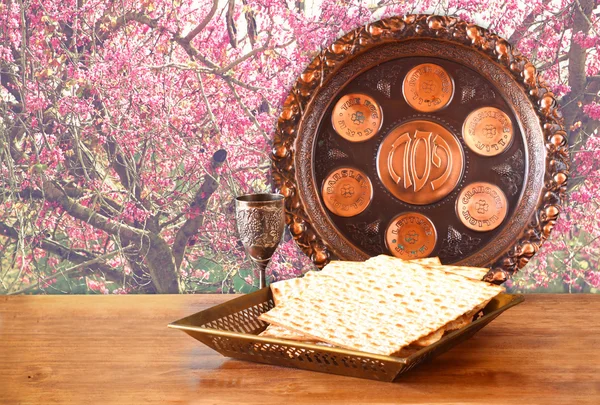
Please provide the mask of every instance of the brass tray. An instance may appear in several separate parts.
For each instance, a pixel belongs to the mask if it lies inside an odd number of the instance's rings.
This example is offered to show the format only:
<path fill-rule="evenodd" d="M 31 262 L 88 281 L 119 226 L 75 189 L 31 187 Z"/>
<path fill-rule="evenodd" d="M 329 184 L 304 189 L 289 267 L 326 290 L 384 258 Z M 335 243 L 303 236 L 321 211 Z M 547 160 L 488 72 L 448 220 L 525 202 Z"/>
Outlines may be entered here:
<path fill-rule="evenodd" d="M 319 268 L 332 259 L 360 261 L 384 253 L 410 259 L 425 256 L 439 256 L 444 264 L 457 264 L 492 268 L 485 280 L 500 284 L 529 261 L 552 231 L 565 195 L 568 172 L 567 137 L 555 97 L 531 63 L 502 38 L 482 28 L 455 18 L 429 15 L 411 15 L 381 20 L 351 31 L 320 52 L 296 82 L 284 104 L 275 135 L 272 153 L 274 188 L 286 197 L 286 220 L 297 243 Z"/>
<path fill-rule="evenodd" d="M 483 310 L 483 316 L 462 329 L 449 333 L 436 343 L 412 353 L 406 357 L 393 357 L 274 338 L 256 336 L 265 329 L 268 324 L 256 318 L 261 314 L 274 307 L 271 291 L 267 288 L 239 297 L 171 323 L 169 327 L 181 330 L 225 356 L 249 361 L 362 378 L 392 382 L 399 376 L 429 359 L 443 353 L 458 344 L 468 339 L 506 310 L 524 301 L 523 295 L 501 294 L 493 299 Z"/>

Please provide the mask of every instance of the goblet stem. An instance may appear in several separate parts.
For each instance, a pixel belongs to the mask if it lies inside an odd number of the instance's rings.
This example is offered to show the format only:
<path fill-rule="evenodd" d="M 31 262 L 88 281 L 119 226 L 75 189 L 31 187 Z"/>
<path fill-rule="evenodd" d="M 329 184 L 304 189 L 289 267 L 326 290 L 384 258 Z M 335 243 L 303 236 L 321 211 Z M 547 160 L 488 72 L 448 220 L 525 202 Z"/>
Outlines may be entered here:
<path fill-rule="evenodd" d="M 254 260 L 254 262 L 258 268 L 259 272 L 259 289 L 265 288 L 267 286 L 266 279 L 266 269 L 270 260 L 271 259 L 268 259 L 264 260 Z"/>

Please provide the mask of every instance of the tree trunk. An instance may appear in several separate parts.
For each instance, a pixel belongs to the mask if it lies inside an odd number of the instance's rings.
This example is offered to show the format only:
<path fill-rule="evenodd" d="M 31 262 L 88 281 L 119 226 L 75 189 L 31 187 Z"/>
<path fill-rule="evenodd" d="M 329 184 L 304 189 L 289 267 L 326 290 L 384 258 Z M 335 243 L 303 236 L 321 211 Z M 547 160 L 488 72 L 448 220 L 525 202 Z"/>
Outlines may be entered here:
<path fill-rule="evenodd" d="M 168 244 L 160 236 L 150 233 L 148 239 L 142 245 L 141 253 L 145 255 L 145 260 L 152 278 L 152 282 L 158 293 L 177 294 L 183 292 L 183 288 L 179 274 L 175 265 L 174 257 Z"/>
<path fill-rule="evenodd" d="M 580 104 L 584 97 L 587 83 L 585 68 L 587 54 L 587 50 L 581 46 L 572 39 L 568 55 L 568 80 L 571 91 L 564 101 L 563 113 L 565 120 L 565 125 L 570 134 L 569 141 L 571 145 L 582 141 L 579 136 L 583 133 L 578 129 L 572 127 L 578 120 L 582 111 Z M 574 4 L 574 8 L 572 32 L 572 38 L 579 33 L 587 35 L 591 28 L 589 20 L 596 0 L 580 0 Z"/>
<path fill-rule="evenodd" d="M 145 230 L 141 230 L 123 223 L 118 223 L 89 208 L 82 205 L 69 197 L 65 192 L 50 181 L 44 181 L 43 188 L 47 200 L 58 203 L 68 214 L 122 240 L 130 242 L 139 248 L 141 257 L 147 265 L 154 285 L 158 293 L 181 293 L 179 273 L 176 268 L 172 252 L 169 246 L 159 235 Z"/>

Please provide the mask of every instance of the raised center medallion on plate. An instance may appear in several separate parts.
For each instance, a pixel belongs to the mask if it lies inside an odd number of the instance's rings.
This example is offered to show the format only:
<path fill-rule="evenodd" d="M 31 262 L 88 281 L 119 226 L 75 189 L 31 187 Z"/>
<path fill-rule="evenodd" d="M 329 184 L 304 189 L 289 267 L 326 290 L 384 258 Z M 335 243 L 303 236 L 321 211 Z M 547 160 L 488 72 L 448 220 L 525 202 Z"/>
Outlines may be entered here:
<path fill-rule="evenodd" d="M 342 96 L 334 107 L 332 115 L 332 125 L 335 131 L 342 137 L 352 142 L 360 142 L 368 140 L 377 134 L 383 121 L 381 108 L 375 99 L 367 95 L 359 93 L 352 93 Z"/>
<path fill-rule="evenodd" d="M 451 78 L 444 68 L 432 63 L 425 63 L 412 68 L 405 77 L 402 90 L 406 102 L 413 108 L 422 112 L 431 112 L 439 110 L 448 105 L 452 98 L 454 93 L 454 85 Z"/>
<path fill-rule="evenodd" d="M 464 166 L 464 153 L 459 141 L 451 132 L 441 125 L 434 122 L 422 120 L 416 120 L 401 124 L 393 129 L 381 143 L 377 156 L 377 166 L 378 174 L 383 184 L 395 197 L 409 204 L 422 205 L 430 204 L 440 200 L 450 193 L 460 181 Z"/>
<path fill-rule="evenodd" d="M 363 172 L 357 169 L 347 167 L 338 169 L 329 174 L 329 175 L 323 183 L 322 190 L 322 194 L 325 205 L 331 212 L 339 216 L 346 217 L 350 217 L 355 216 L 363 212 L 371 202 L 373 194 L 372 185 L 368 176 Z"/>
<path fill-rule="evenodd" d="M 456 204 L 456 209 L 458 217 L 465 226 L 473 230 L 482 232 L 494 230 L 502 223 L 506 216 L 508 209 L 508 205 L 506 197 L 500 188 L 492 184 L 484 182 L 476 182 L 465 187 L 459 194 Z"/>
<path fill-rule="evenodd" d="M 401 214 L 395 217 L 390 223 L 385 233 L 386 244 L 390 252 L 395 256 L 407 260 L 426 257 L 434 250 L 437 239 L 437 232 L 431 220 L 422 214 L 412 212 Z"/>
<path fill-rule="evenodd" d="M 501 153 L 510 146 L 513 136 L 513 128 L 511 120 L 503 111 L 493 107 L 484 107 L 471 112 L 466 119 L 463 125 L 463 137 L 468 147 L 474 152 L 483 156 L 495 156 Z"/>

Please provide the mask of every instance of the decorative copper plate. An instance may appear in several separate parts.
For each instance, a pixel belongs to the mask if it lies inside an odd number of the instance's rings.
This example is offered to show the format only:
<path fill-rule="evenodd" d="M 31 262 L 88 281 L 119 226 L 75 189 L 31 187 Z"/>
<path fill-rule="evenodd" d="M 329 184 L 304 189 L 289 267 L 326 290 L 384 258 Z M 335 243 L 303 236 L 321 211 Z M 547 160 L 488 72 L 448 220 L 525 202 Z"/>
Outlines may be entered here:
<path fill-rule="evenodd" d="M 464 154 L 459 141 L 450 131 L 441 125 L 431 121 L 423 120 L 411 120 L 401 124 L 390 131 L 381 143 L 377 155 L 377 169 L 380 180 L 389 192 L 402 201 L 410 204 L 425 205 L 438 201 L 448 195 L 455 188 L 462 176 L 464 167 Z"/>
<path fill-rule="evenodd" d="M 411 107 L 418 111 L 425 112 L 431 112 L 439 110 L 447 106 L 454 94 L 454 85 L 451 78 L 443 67 L 432 63 L 425 63 L 414 67 L 405 76 L 402 89 L 405 100 Z"/>
<path fill-rule="evenodd" d="M 386 244 L 390 254 L 403 259 L 409 260 L 426 257 L 434 250 L 437 239 L 437 235 L 435 227 L 432 221 L 424 215 L 413 212 L 401 214 L 394 218 L 386 229 Z"/>
<path fill-rule="evenodd" d="M 361 142 L 369 139 L 376 135 L 380 128 L 383 120 L 381 108 L 377 102 L 370 96 L 363 94 L 354 93 L 345 95 L 339 99 L 333 110 L 332 117 L 332 125 L 336 132 L 342 137 L 351 142 Z"/>
<path fill-rule="evenodd" d="M 389 233 L 402 215 L 422 215 L 432 222 L 437 239 L 422 250 L 446 263 L 491 267 L 486 279 L 499 283 L 528 262 L 548 236 L 557 218 L 565 194 L 568 171 L 567 138 L 554 96 L 538 75 L 535 68 L 503 39 L 479 27 L 451 17 L 410 15 L 382 20 L 357 29 L 343 36 L 319 54 L 297 81 L 285 103 L 278 124 L 273 147 L 273 173 L 275 188 L 286 197 L 287 222 L 296 241 L 318 266 L 322 266 L 333 258 L 360 260 L 382 253 L 391 254 Z M 324 183 L 332 173 L 348 167 L 361 172 L 372 182 L 372 197 L 369 205 L 350 216 L 341 216 L 326 206 Z M 355 122 L 341 106 L 366 105 L 367 99 L 382 122 L 371 116 L 377 130 L 360 138 L 344 136 L 334 119 L 341 109 L 346 127 L 367 123 L 367 110 Z M 476 229 L 460 215 L 463 211 L 460 200 L 475 184 L 487 182 L 500 198 L 490 197 L 488 212 L 477 213 L 477 201 L 470 200 L 465 204 L 468 213 L 475 212 L 488 224 Z M 361 103 L 346 104 L 360 94 Z"/>
<path fill-rule="evenodd" d="M 371 201 L 373 193 L 372 185 L 370 180 L 366 174 L 359 170 L 351 168 L 340 168 L 328 175 L 322 186 L 322 194 L 325 205 L 333 214 L 344 217 L 350 217 L 355 216 L 361 213 L 367 208 Z"/>
<path fill-rule="evenodd" d="M 495 156 L 501 153 L 510 146 L 514 133 L 511 120 L 508 115 L 499 109 L 494 107 L 483 107 L 474 111 L 465 119 L 463 127 L 463 136 L 466 144 L 475 153 L 485 156 Z"/>
<path fill-rule="evenodd" d="M 477 182 L 468 185 L 461 191 L 456 201 L 456 208 L 457 214 L 462 223 L 468 228 L 480 232 L 486 232 L 498 228 L 506 217 L 508 206 L 506 197 L 499 187 L 489 183 L 483 182 Z"/>

